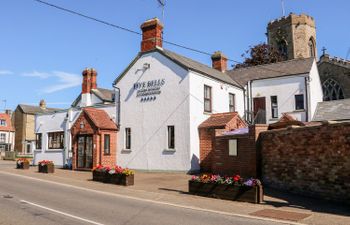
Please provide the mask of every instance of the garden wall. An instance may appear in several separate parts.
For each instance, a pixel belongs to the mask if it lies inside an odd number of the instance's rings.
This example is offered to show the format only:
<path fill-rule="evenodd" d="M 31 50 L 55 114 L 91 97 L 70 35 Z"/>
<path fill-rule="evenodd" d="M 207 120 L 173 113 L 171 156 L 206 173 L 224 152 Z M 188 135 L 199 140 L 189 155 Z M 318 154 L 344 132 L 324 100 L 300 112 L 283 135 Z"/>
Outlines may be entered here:
<path fill-rule="evenodd" d="M 350 203 L 350 123 L 343 123 L 333 124 L 325 123 L 319 126 L 301 127 L 267 131 L 261 133 L 261 160 L 262 178 L 264 185 L 286 190 L 296 193 L 311 196 Z"/>

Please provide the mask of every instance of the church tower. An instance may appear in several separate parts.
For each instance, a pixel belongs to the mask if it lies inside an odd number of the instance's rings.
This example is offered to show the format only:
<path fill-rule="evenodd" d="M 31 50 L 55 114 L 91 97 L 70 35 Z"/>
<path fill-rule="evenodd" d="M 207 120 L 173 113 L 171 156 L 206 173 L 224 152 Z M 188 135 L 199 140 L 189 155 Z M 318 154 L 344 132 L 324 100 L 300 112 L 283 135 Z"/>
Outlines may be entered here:
<path fill-rule="evenodd" d="M 299 58 L 308 58 L 313 57 L 317 58 L 316 37 L 316 30 L 314 18 L 305 14 L 297 15 L 292 13 L 287 16 L 272 21 L 268 23 L 267 29 L 268 43 L 272 46 L 278 50 L 285 56 L 286 60 L 294 59 Z"/>

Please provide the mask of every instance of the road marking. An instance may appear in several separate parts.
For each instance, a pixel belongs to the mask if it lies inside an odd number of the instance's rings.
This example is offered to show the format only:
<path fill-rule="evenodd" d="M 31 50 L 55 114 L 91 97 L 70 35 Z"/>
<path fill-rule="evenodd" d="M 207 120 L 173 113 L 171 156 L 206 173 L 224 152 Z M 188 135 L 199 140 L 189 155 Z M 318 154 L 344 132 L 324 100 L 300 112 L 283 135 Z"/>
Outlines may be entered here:
<path fill-rule="evenodd" d="M 53 181 L 46 180 L 38 178 L 31 177 L 23 175 L 16 174 L 9 172 L 0 171 L 0 173 L 8 175 L 15 176 L 37 181 L 44 182 L 48 183 L 76 189 L 81 190 L 112 196 L 127 199 L 146 202 L 156 204 L 164 205 L 191 210 L 207 212 L 229 216 L 233 216 L 250 219 L 280 223 L 291 225 L 306 225 L 306 224 L 290 221 L 277 219 L 267 218 L 249 215 L 233 213 L 219 211 L 202 208 L 197 207 L 193 206 L 189 206 L 171 203 L 167 202 L 159 201 L 152 200 L 129 196 L 113 193 L 106 192 L 92 189 L 81 187 L 76 186 L 68 184 L 65 184 Z"/>
<path fill-rule="evenodd" d="M 44 206 L 31 202 L 24 200 L 20 200 L 21 203 L 25 203 L 39 208 L 44 209 L 48 211 L 55 212 L 53 213 L 59 214 L 72 218 L 86 222 L 91 224 L 100 225 L 104 225 L 104 224 L 96 222 L 91 220 L 85 219 L 81 217 L 75 216 L 71 214 L 70 214 L 60 211 L 50 208 Z"/>

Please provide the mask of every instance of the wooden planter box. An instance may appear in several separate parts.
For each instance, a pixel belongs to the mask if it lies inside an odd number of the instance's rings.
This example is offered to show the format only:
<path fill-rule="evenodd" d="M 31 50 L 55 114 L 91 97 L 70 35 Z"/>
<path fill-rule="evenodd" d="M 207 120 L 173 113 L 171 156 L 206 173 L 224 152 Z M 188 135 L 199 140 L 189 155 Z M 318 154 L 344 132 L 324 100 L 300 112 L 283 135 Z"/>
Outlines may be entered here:
<path fill-rule="evenodd" d="M 124 174 L 108 174 L 110 178 L 109 181 L 109 183 L 121 185 L 127 186 L 134 185 L 134 175 L 128 175 L 128 176 Z"/>
<path fill-rule="evenodd" d="M 54 173 L 54 165 L 52 164 L 43 165 L 39 164 L 38 168 L 38 172 L 43 173 Z"/>
<path fill-rule="evenodd" d="M 106 172 L 94 170 L 93 173 L 93 180 L 96 181 L 107 183 L 108 181 L 108 174 Z"/>
<path fill-rule="evenodd" d="M 262 203 L 263 199 L 263 190 L 261 185 L 253 187 L 243 186 L 235 186 L 223 184 L 203 183 L 189 180 L 189 193 L 202 196 L 219 198 L 220 199 L 239 201 L 245 202 L 256 203 Z"/>
<path fill-rule="evenodd" d="M 106 172 L 98 171 L 94 170 L 96 171 L 93 171 L 93 180 L 96 181 L 107 183 L 115 184 L 120 185 L 126 185 L 124 186 L 134 185 L 134 175 L 131 175 L 127 176 L 124 174 L 110 174 Z"/>
<path fill-rule="evenodd" d="M 16 163 L 16 168 L 19 169 L 29 169 L 30 165 L 30 163 L 28 162 L 23 162 L 19 163 Z"/>

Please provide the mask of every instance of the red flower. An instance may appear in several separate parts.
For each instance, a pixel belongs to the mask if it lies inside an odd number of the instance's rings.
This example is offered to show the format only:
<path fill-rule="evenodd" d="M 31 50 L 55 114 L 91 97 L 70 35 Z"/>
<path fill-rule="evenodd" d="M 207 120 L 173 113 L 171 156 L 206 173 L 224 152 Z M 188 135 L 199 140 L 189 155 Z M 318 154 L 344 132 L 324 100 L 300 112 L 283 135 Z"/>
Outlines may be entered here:
<path fill-rule="evenodd" d="M 233 178 L 234 181 L 237 182 L 242 178 L 238 175 L 235 175 Z"/>

